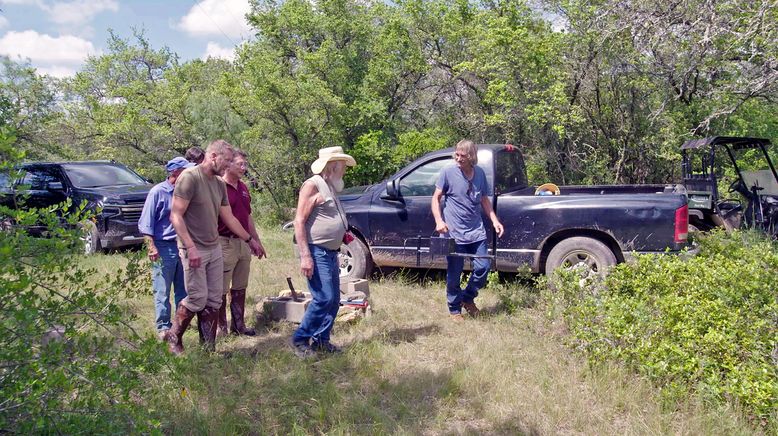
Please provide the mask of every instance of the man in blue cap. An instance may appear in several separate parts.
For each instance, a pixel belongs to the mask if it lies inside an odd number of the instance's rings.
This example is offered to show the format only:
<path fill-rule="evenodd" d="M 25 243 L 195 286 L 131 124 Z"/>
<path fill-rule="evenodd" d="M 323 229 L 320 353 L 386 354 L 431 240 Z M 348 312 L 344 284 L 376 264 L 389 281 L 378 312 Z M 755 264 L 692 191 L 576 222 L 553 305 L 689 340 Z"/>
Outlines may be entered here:
<path fill-rule="evenodd" d="M 187 168 L 196 166 L 182 157 L 176 157 L 167 162 L 166 167 L 168 176 L 166 180 L 154 186 L 148 194 L 138 225 L 140 231 L 144 236 L 148 252 L 148 256 L 152 263 L 152 289 L 155 306 L 155 320 L 158 336 L 163 340 L 165 334 L 171 327 L 171 308 L 169 299 L 171 286 L 174 290 L 175 308 L 187 295 L 185 288 L 183 266 L 180 258 L 176 240 L 177 234 L 170 220 L 174 186 L 180 174 Z"/>

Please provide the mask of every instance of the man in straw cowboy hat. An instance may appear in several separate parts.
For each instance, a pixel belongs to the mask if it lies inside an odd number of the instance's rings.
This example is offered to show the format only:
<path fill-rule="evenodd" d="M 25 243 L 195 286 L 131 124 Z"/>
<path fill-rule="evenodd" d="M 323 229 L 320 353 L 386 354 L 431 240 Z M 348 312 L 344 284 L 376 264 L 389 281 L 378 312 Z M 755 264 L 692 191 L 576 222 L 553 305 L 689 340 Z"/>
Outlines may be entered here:
<path fill-rule="evenodd" d="M 442 234 L 447 233 L 456 242 L 457 252 L 483 256 L 487 253 L 486 233 L 482 217 L 482 211 L 489 217 L 498 236 L 502 237 L 503 227 L 493 209 L 487 193 L 487 183 L 484 171 L 477 166 L 477 147 L 472 141 L 462 140 L 455 147 L 454 158 L 456 165 L 447 167 L 441 170 L 431 202 L 432 210 L 436 225 L 435 230 Z M 463 321 L 461 311 L 463 307 L 474 318 L 480 312 L 474 301 L 478 294 L 478 290 L 485 285 L 491 261 L 485 258 L 474 258 L 472 273 L 464 290 L 460 286 L 464 262 L 463 257 L 447 256 L 447 300 L 449 312 L 452 320 Z M 441 200 L 445 195 L 445 205 L 441 211 Z"/>
<path fill-rule="evenodd" d="M 303 358 L 311 356 L 316 352 L 334 353 L 341 351 L 330 342 L 330 334 L 339 308 L 340 290 L 338 251 L 341 244 L 347 236 L 348 225 L 345 214 L 336 194 L 344 188 L 343 177 L 347 166 L 356 166 L 353 156 L 343 153 L 342 147 L 329 147 L 319 150 L 319 158 L 310 166 L 314 175 L 304 182 L 300 190 L 294 223 L 296 241 L 300 256 L 301 271 L 308 280 L 308 286 L 313 298 L 304 315 L 302 322 L 291 338 L 296 356 Z"/>

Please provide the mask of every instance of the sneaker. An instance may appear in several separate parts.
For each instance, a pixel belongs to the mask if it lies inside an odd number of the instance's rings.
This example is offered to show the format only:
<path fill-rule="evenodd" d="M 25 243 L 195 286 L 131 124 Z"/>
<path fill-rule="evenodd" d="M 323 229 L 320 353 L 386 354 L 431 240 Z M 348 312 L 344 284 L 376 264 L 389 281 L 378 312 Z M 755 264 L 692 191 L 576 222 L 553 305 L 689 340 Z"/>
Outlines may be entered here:
<path fill-rule="evenodd" d="M 450 319 L 455 322 L 463 322 L 464 320 L 464 318 L 461 313 L 450 313 Z"/>
<path fill-rule="evenodd" d="M 289 341 L 294 353 L 298 358 L 303 359 L 307 359 L 315 356 L 316 353 L 307 342 L 299 342 Z"/>
<path fill-rule="evenodd" d="M 471 317 L 478 317 L 480 313 L 480 311 L 473 301 L 469 303 L 463 303 L 463 307 Z"/>
<path fill-rule="evenodd" d="M 310 348 L 316 352 L 334 354 L 338 354 L 342 353 L 342 349 L 336 346 L 330 342 L 323 342 L 313 341 Z"/>

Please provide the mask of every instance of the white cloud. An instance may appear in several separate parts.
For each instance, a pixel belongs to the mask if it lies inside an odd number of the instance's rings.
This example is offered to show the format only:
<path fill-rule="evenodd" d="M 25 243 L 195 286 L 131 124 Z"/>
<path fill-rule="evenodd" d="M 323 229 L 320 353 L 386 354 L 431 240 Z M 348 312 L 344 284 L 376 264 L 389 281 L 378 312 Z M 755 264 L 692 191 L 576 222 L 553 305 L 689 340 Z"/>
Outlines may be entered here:
<path fill-rule="evenodd" d="M 67 66 L 57 65 L 51 65 L 53 66 L 38 67 L 36 68 L 39 75 L 47 75 L 58 78 L 73 77 L 77 72 L 76 68 L 71 67 Z"/>
<path fill-rule="evenodd" d="M 60 25 L 73 26 L 82 26 L 92 21 L 96 15 L 104 11 L 110 11 L 117 12 L 119 9 L 119 3 L 115 0 L 89 0 L 55 1 L 47 2 L 43 0 L 0 0 L 0 4 L 4 4 L 27 5 L 34 6 L 45 12 L 49 21 Z"/>
<path fill-rule="evenodd" d="M 42 8 L 47 12 L 49 20 L 55 23 L 63 25 L 81 25 L 90 22 L 98 14 L 104 11 L 110 11 L 117 12 L 119 8 L 118 2 L 114 0 L 77 0 L 69 2 L 55 2 L 50 5 L 42 5 Z"/>
<path fill-rule="evenodd" d="M 231 38 L 242 38 L 246 39 L 253 33 L 244 16 L 251 11 L 248 0 L 203 0 L 191 7 L 189 11 L 178 23 L 176 27 L 191 35 L 197 36 L 226 35 Z"/>
<path fill-rule="evenodd" d="M 10 4 L 27 5 L 25 4 L 34 5 L 40 5 L 42 1 L 38 0 L 3 0 L 3 2 L 2 3 L 7 5 Z"/>
<path fill-rule="evenodd" d="M 29 58 L 35 64 L 72 64 L 77 65 L 81 63 L 90 55 L 97 54 L 94 46 L 90 41 L 71 35 L 53 37 L 46 34 L 40 34 L 33 30 L 19 31 L 8 31 L 0 40 L 0 54 L 7 55 L 13 57 Z"/>
<path fill-rule="evenodd" d="M 8 21 L 6 17 L 0 16 L 0 28 L 3 28 L 7 26 L 9 22 Z"/>
<path fill-rule="evenodd" d="M 207 43 L 206 51 L 202 57 L 203 61 L 209 58 L 219 58 L 228 60 L 233 61 L 235 57 L 235 52 L 234 48 L 224 47 L 220 46 L 218 43 L 212 42 Z"/>

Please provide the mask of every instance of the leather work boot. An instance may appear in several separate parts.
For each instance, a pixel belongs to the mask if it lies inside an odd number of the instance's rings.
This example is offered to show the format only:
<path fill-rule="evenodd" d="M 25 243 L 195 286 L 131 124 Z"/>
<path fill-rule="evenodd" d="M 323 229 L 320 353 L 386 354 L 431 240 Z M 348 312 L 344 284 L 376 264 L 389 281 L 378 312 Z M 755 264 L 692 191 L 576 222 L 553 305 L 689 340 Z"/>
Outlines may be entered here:
<path fill-rule="evenodd" d="M 218 316 L 217 337 L 220 338 L 227 337 L 229 333 L 227 324 L 226 299 L 226 293 L 222 298 L 222 303 L 219 309 Z"/>
<path fill-rule="evenodd" d="M 255 336 L 256 334 L 254 329 L 246 327 L 244 318 L 246 290 L 231 290 L 231 300 L 230 304 L 231 318 L 231 334 L 238 335 Z"/>
<path fill-rule="evenodd" d="M 471 317 L 478 317 L 480 313 L 480 311 L 473 301 L 469 303 L 463 303 L 462 305 L 463 307 Z"/>
<path fill-rule="evenodd" d="M 172 354 L 178 355 L 182 354 L 184 350 L 182 340 L 183 335 L 195 315 L 195 313 L 188 310 L 183 304 L 179 304 L 175 313 L 172 325 L 172 328 L 165 333 L 165 340 L 168 344 L 169 350 Z"/>
<path fill-rule="evenodd" d="M 198 316 L 198 327 L 200 334 L 201 344 L 206 351 L 213 352 L 215 351 L 216 334 L 219 312 L 219 308 L 207 307 L 197 314 Z"/>

